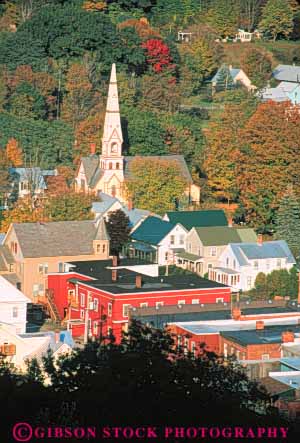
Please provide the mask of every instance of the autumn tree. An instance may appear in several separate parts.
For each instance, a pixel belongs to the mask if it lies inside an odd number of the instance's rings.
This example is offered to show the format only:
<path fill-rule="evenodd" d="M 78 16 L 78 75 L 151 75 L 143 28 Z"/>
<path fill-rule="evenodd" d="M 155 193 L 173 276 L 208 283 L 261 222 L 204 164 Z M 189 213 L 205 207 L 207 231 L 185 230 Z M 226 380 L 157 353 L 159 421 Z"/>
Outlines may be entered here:
<path fill-rule="evenodd" d="M 129 241 L 130 225 L 129 217 L 121 209 L 117 209 L 119 210 L 109 212 L 107 222 L 107 227 L 108 233 L 110 237 L 110 247 L 111 253 L 118 256 L 121 251 L 123 246 Z"/>
<path fill-rule="evenodd" d="M 2 207 L 5 205 L 8 194 L 10 190 L 10 180 L 9 169 L 9 165 L 7 157 L 6 152 L 4 149 L 0 149 L 0 202 L 1 200 L 0 206 Z"/>
<path fill-rule="evenodd" d="M 171 113 L 178 110 L 181 99 L 180 92 L 180 88 L 174 77 L 167 72 L 162 72 L 154 75 L 144 75 L 141 79 L 139 91 L 140 96 L 139 99 L 138 106 L 142 111 L 147 110 L 155 111 L 159 112 L 164 111 Z"/>
<path fill-rule="evenodd" d="M 43 207 L 36 207 L 31 198 L 32 197 L 25 197 L 20 199 L 19 199 L 12 209 L 8 209 L 3 212 L 3 218 L 1 222 L 1 232 L 7 232 L 8 229 L 11 223 L 22 223 L 44 221 L 48 221 L 48 216 Z"/>
<path fill-rule="evenodd" d="M 6 152 L 7 162 L 10 166 L 17 167 L 22 166 L 23 164 L 23 153 L 21 147 L 20 148 L 18 141 L 14 138 L 10 138 L 12 139 L 9 139 L 7 144 L 6 147 Z"/>
<path fill-rule="evenodd" d="M 61 221 L 84 220 L 89 220 L 94 218 L 93 214 L 91 210 L 92 206 L 93 198 L 90 196 L 80 193 L 69 191 L 70 192 L 61 193 L 48 198 L 43 204 L 44 206 L 44 210 L 48 217 L 50 221 Z"/>
<path fill-rule="evenodd" d="M 19 117 L 26 117 L 36 119 L 43 119 L 46 114 L 46 106 L 44 98 L 35 87 L 31 84 L 27 82 L 23 82 L 18 85 L 13 93 L 9 98 L 7 106 L 11 113 L 12 113 Z"/>
<path fill-rule="evenodd" d="M 247 122 L 243 131 L 242 150 L 238 165 L 237 178 L 240 191 L 240 199 L 245 209 L 246 220 L 259 228 L 266 230 L 273 228 L 274 217 L 281 196 L 289 184 L 293 185 L 295 191 L 299 189 L 300 179 L 300 161 L 298 153 L 300 148 L 300 139 L 299 110 L 295 108 L 291 109 L 289 103 L 280 103 L 268 102 L 259 105 L 256 111 Z"/>
<path fill-rule="evenodd" d="M 267 35 L 268 35 L 275 41 L 280 36 L 286 38 L 290 35 L 293 30 L 293 22 L 294 14 L 288 0 L 268 0 L 262 11 L 262 16 L 261 20 L 259 24 L 260 29 Z"/>
<path fill-rule="evenodd" d="M 220 37 L 224 38 L 228 37 L 232 37 L 235 35 L 237 28 L 239 11 L 238 13 L 237 1 L 233 0 L 213 0 L 211 6 L 208 11 L 206 15 L 206 20 L 218 33 Z"/>
<path fill-rule="evenodd" d="M 170 49 L 162 40 L 158 39 L 150 39 L 143 43 L 142 44 L 142 48 L 144 48 L 146 53 L 146 59 L 151 68 L 155 73 L 159 73 L 163 71 L 173 71 L 175 67 L 172 60 Z"/>
<path fill-rule="evenodd" d="M 130 164 L 130 172 L 132 179 L 127 182 L 128 190 L 134 201 L 136 207 L 149 210 L 158 213 L 163 213 L 169 210 L 174 210 L 176 205 L 176 201 L 182 198 L 187 186 L 187 181 L 183 176 L 182 171 L 178 163 L 174 160 L 161 159 L 158 157 L 146 158 L 136 157 Z"/>
<path fill-rule="evenodd" d="M 287 190 L 279 201 L 279 206 L 275 216 L 275 232 L 276 238 L 281 240 L 285 240 L 295 256 L 299 256 L 300 252 L 300 204 L 299 200 L 296 196 L 292 186 L 288 186 Z"/>
<path fill-rule="evenodd" d="M 240 22 L 240 26 L 244 29 L 248 30 L 250 32 L 254 30 L 257 25 L 260 16 L 261 10 L 265 0 L 240 0 L 239 3 Z"/>
<path fill-rule="evenodd" d="M 266 85 L 267 80 L 269 80 L 271 76 L 272 68 L 272 61 L 270 56 L 264 52 L 256 48 L 248 48 L 243 54 L 241 58 L 241 67 L 245 72 L 251 80 L 254 85 L 260 88 Z"/>
<path fill-rule="evenodd" d="M 88 113 L 94 104 L 94 95 L 92 85 L 89 79 L 86 67 L 80 63 L 75 63 L 71 65 L 67 75 L 65 87 L 66 89 L 66 94 L 63 103 L 63 108 L 62 115 L 64 119 L 72 124 L 73 128 L 77 128 L 79 122 L 88 116 Z"/>

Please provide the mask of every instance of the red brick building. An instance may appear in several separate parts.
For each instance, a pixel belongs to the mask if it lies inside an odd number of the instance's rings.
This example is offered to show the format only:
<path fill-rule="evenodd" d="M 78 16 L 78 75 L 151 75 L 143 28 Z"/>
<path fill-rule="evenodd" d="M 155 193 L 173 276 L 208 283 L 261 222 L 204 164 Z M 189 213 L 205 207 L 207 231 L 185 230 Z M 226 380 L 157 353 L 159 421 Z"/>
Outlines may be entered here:
<path fill-rule="evenodd" d="M 126 329 L 132 308 L 160 307 L 169 305 L 206 304 L 221 302 L 230 303 L 231 292 L 230 287 L 201 278 L 195 274 L 185 275 L 163 275 L 157 276 L 145 275 L 150 270 L 145 266 L 133 266 L 132 260 L 127 260 L 119 264 L 104 260 L 87 262 L 75 262 L 70 264 L 70 272 L 52 274 L 48 275 L 48 289 L 52 295 L 60 316 L 64 318 L 73 336 L 106 337 L 112 332 L 118 342 L 120 340 L 122 330 Z"/>

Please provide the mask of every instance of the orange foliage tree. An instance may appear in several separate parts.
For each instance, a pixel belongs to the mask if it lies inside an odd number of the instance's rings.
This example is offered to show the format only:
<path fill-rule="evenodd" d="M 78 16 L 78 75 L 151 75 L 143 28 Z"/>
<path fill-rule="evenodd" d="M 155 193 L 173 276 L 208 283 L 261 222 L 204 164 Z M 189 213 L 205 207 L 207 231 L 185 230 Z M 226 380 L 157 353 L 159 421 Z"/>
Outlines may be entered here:
<path fill-rule="evenodd" d="M 118 29 L 123 29 L 127 27 L 131 27 L 135 28 L 136 32 L 138 35 L 142 40 L 146 40 L 150 38 L 159 38 L 160 36 L 159 32 L 151 27 L 147 18 L 142 18 L 138 19 L 129 19 L 124 21 L 119 24 L 118 25 Z"/>
<path fill-rule="evenodd" d="M 278 202 L 289 184 L 293 185 L 299 196 L 300 182 L 300 111 L 299 107 L 291 107 L 290 102 L 276 103 L 271 101 L 259 105 L 256 111 L 247 123 L 243 132 L 243 148 L 239 160 L 237 170 L 237 179 L 240 192 L 240 200 L 245 210 L 246 220 L 265 230 L 272 227 L 275 213 L 278 207 Z"/>
<path fill-rule="evenodd" d="M 43 221 L 48 221 L 48 216 L 43 207 L 35 207 L 31 197 L 25 197 L 18 200 L 13 208 L 3 211 L 3 218 L 1 222 L 1 232 L 7 232 L 8 229 L 11 223 L 21 223 Z"/>
<path fill-rule="evenodd" d="M 10 138 L 12 139 L 9 139 L 7 144 L 6 146 L 6 150 L 7 162 L 9 166 L 18 167 L 22 166 L 23 164 L 23 155 L 22 150 L 18 143 L 18 141 L 14 138 Z"/>

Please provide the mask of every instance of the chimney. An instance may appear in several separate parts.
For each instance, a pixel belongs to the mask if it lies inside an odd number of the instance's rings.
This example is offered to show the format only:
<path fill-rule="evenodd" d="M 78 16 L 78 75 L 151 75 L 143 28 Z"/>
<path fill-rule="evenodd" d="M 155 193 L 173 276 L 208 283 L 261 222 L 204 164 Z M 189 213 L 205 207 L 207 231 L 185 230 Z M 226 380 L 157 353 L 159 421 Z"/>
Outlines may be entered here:
<path fill-rule="evenodd" d="M 113 269 L 112 272 L 112 280 L 113 282 L 117 281 L 117 276 L 118 278 L 117 273 L 117 269 Z"/>
<path fill-rule="evenodd" d="M 96 143 L 90 143 L 90 154 L 93 155 L 96 153 Z"/>
<path fill-rule="evenodd" d="M 241 310 L 238 308 L 233 308 L 232 313 L 232 318 L 235 320 L 240 320 L 241 316 Z"/>
<path fill-rule="evenodd" d="M 133 201 L 131 198 L 128 202 L 128 211 L 130 211 L 134 209 L 133 202 Z"/>
<path fill-rule="evenodd" d="M 257 244 L 261 246 L 263 243 L 263 238 L 262 234 L 258 234 L 257 237 Z"/>
<path fill-rule="evenodd" d="M 118 265 L 118 256 L 113 256 L 112 261 L 112 265 L 113 267 L 117 267 Z"/>
<path fill-rule="evenodd" d="M 228 216 L 228 226 L 231 227 L 233 226 L 233 220 L 231 216 Z"/>
<path fill-rule="evenodd" d="M 264 321 L 256 321 L 256 330 L 264 330 L 265 324 L 264 326 Z"/>
<path fill-rule="evenodd" d="M 60 341 L 60 331 L 59 330 L 55 330 L 55 343 L 59 343 Z"/>
<path fill-rule="evenodd" d="M 142 276 L 140 275 L 136 275 L 136 288 L 141 288 L 142 286 Z"/>
<path fill-rule="evenodd" d="M 283 332 L 282 333 L 282 343 L 285 343 L 294 342 L 294 332 L 290 331 L 285 331 Z"/>

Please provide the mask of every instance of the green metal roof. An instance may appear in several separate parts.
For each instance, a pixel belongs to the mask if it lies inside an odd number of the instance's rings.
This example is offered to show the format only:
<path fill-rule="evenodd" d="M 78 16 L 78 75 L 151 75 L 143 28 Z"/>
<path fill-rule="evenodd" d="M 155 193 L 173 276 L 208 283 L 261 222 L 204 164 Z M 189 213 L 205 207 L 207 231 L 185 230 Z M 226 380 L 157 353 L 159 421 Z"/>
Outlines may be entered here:
<path fill-rule="evenodd" d="M 181 253 L 176 254 L 178 258 L 184 259 L 190 261 L 195 262 L 202 259 L 201 258 L 201 257 L 197 255 L 185 252 L 181 252 Z"/>
<path fill-rule="evenodd" d="M 241 229 L 225 226 L 217 226 L 213 227 L 196 227 L 195 229 L 201 241 L 204 246 L 215 246 L 226 245 L 230 243 L 240 243 L 244 241 L 241 237 L 240 233 Z M 254 236 L 256 242 L 256 235 L 252 229 L 247 229 L 247 231 L 252 231 L 252 235 L 250 232 L 242 235 L 245 237 L 250 236 L 248 237 Z"/>
<path fill-rule="evenodd" d="M 238 234 L 241 240 L 241 242 L 253 243 L 257 242 L 257 236 L 254 230 L 250 228 L 238 228 Z"/>
<path fill-rule="evenodd" d="M 184 211 L 166 212 L 168 219 L 171 223 L 175 224 L 179 223 L 189 230 L 195 227 L 201 227 L 224 226 L 228 226 L 228 222 L 226 218 L 225 214 L 223 210 L 202 210 L 198 211 Z"/>
<path fill-rule="evenodd" d="M 131 238 L 134 240 L 139 241 L 153 245 L 159 244 L 162 239 L 174 228 L 174 224 L 165 221 L 157 217 L 151 216 L 146 218 L 144 222 L 132 233 Z"/>

